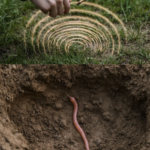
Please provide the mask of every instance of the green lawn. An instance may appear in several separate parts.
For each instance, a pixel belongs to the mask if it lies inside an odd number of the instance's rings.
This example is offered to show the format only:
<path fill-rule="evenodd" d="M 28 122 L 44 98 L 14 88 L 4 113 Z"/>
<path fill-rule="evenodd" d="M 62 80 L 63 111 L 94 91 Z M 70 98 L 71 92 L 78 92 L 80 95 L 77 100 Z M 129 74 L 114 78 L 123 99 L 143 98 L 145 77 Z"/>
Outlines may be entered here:
<path fill-rule="evenodd" d="M 149 64 L 150 62 L 150 0 L 87 0 L 87 2 L 93 2 L 101 5 L 105 7 L 116 14 L 124 23 L 127 29 L 128 39 L 127 46 L 124 42 L 125 38 L 121 31 L 119 32 L 121 37 L 122 47 L 120 53 L 115 53 L 112 57 L 111 53 L 104 54 L 100 52 L 92 53 L 88 47 L 85 51 L 79 50 L 83 48 L 79 45 L 75 44 L 71 46 L 69 54 L 68 52 L 67 54 L 62 46 L 61 53 L 59 52 L 56 47 L 52 47 L 52 52 L 49 54 L 44 54 L 41 47 L 41 52 L 34 53 L 33 47 L 32 47 L 29 39 L 32 26 L 28 29 L 27 36 L 27 47 L 25 49 L 23 35 L 24 37 L 24 31 L 27 23 L 30 18 L 37 10 L 33 4 L 29 1 L 25 2 L 18 0 L 1 0 L 0 5 L 0 63 L 3 64 Z M 84 9 L 90 11 L 97 12 L 100 10 L 97 10 L 92 7 L 87 7 L 83 5 L 78 7 L 74 6 L 72 7 Z M 39 20 L 46 16 L 42 13 L 38 18 Z M 31 25 L 35 26 L 38 20 L 34 20 Z M 103 15 L 109 17 L 109 16 L 106 12 L 102 12 Z M 92 19 L 98 20 L 97 16 Z M 110 18 L 113 23 L 116 21 Z M 117 40 L 117 39 L 114 34 L 114 39 Z M 86 14 L 80 14 L 83 16 Z"/>

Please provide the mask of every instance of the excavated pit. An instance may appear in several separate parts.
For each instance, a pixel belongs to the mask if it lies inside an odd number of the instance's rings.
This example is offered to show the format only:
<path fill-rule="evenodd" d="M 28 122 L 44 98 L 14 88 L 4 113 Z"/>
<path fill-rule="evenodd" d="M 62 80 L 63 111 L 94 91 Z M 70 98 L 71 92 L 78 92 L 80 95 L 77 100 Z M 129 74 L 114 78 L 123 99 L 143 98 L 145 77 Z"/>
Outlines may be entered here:
<path fill-rule="evenodd" d="M 23 66 L 21 65 L 15 66 L 8 65 L 10 66 L 1 66 L 1 84 L 2 86 L 0 103 L 1 109 L 1 120 L 0 122 L 1 150 L 15 150 L 17 149 L 24 150 L 78 150 L 85 149 L 84 143 L 80 135 L 73 124 L 73 105 L 70 100 L 66 95 L 66 91 L 71 96 L 75 97 L 79 106 L 78 115 L 78 121 L 85 133 L 89 142 L 90 150 L 149 150 L 150 137 L 149 134 L 150 121 L 148 116 L 150 115 L 149 108 L 149 87 L 150 79 L 149 75 L 150 71 L 149 66 L 93 66 L 95 65 L 87 66 L 82 65 L 80 66 L 60 66 L 56 65 L 48 66 Z"/>

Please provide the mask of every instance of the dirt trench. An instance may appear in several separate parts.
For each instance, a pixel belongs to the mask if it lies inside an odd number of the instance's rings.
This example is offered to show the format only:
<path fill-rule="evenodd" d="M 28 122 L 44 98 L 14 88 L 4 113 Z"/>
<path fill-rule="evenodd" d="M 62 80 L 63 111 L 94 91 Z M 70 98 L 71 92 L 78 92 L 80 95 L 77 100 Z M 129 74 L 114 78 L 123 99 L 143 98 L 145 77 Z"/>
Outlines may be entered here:
<path fill-rule="evenodd" d="M 73 111 L 73 105 L 70 100 L 66 95 L 66 92 L 76 99 L 79 107 L 78 114 L 78 121 L 85 133 L 89 142 L 90 150 L 150 150 L 150 69 L 150 65 L 141 66 L 119 65 L 110 66 L 84 65 L 28 65 L 1 65 L 0 68 L 0 150 L 81 150 L 85 149 L 84 143 L 80 135 L 74 126 L 72 117 Z"/>

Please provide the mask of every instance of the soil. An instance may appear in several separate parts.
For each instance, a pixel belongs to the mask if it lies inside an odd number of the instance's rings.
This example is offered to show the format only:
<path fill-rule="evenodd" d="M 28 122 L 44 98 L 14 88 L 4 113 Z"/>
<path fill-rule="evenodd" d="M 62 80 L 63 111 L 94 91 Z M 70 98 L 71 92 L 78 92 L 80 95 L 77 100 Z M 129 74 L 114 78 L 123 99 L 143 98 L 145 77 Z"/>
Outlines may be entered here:
<path fill-rule="evenodd" d="M 79 106 L 78 115 L 78 121 L 85 133 L 89 142 L 90 150 L 150 150 L 150 65 L 141 66 L 119 65 L 104 66 L 90 65 L 17 65 L 1 65 L 0 68 L 0 150 L 81 150 L 85 149 L 84 143 L 79 133 L 74 126 L 72 114 L 73 114 L 73 105 L 70 100 L 66 95 L 66 91 L 71 96 L 75 97 Z"/>

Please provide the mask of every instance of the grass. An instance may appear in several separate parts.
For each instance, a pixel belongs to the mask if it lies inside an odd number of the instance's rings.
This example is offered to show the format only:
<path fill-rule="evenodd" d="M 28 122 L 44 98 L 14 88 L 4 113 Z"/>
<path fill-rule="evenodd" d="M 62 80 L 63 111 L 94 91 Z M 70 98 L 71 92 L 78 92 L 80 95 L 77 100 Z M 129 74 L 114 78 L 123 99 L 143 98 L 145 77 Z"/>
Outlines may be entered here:
<path fill-rule="evenodd" d="M 90 50 L 83 51 L 79 51 L 80 46 L 76 45 L 72 46 L 68 55 L 63 49 L 61 54 L 57 51 L 49 55 L 45 55 L 44 53 L 37 54 L 33 53 L 33 50 L 31 46 L 29 46 L 27 51 L 25 51 L 23 40 L 23 31 L 28 20 L 36 9 L 34 5 L 30 1 L 24 2 L 17 0 L 1 0 L 0 5 L 0 64 L 150 64 L 150 42 L 149 38 L 150 38 L 149 32 L 150 28 L 150 0 L 91 0 L 87 0 L 90 2 L 94 2 L 99 4 L 107 8 L 117 14 L 125 24 L 127 26 L 129 35 L 128 36 L 128 45 L 124 45 L 122 50 L 121 50 L 120 54 L 116 54 L 112 56 L 110 55 L 103 55 L 100 53 L 93 54 L 88 51 Z M 83 9 L 89 9 L 81 5 L 80 7 L 83 7 Z M 124 38 L 124 34 L 120 33 L 122 38 Z M 93 8 L 88 8 L 91 10 Z"/>

